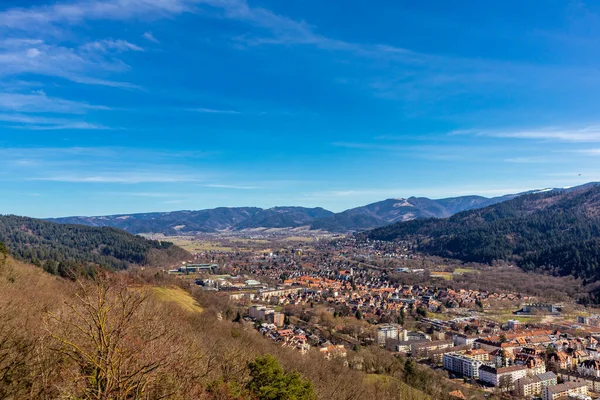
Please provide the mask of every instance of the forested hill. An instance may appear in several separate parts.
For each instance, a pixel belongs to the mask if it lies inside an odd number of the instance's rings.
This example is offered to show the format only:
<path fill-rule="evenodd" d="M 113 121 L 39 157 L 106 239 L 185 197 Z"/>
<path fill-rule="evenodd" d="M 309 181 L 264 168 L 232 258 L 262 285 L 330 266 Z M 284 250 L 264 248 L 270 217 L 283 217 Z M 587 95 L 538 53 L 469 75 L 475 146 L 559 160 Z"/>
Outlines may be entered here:
<path fill-rule="evenodd" d="M 95 265 L 111 269 L 124 269 L 133 264 L 152 266 L 167 266 L 189 258 L 189 253 L 171 243 L 148 240 L 115 228 L 98 228 L 79 225 L 71 225 L 59 224 L 32 218 L 13 216 L 0 216 L 0 242 L 4 243 L 12 256 L 18 259 L 31 262 L 54 274 L 64 274 L 67 269 L 79 269 Z"/>
<path fill-rule="evenodd" d="M 600 185 L 589 185 L 575 190 L 556 190 L 544 193 L 521 196 L 512 200 L 477 210 L 463 212 L 446 219 L 427 219 L 395 224 L 368 232 L 363 236 L 376 240 L 402 240 L 412 242 L 420 251 L 430 254 L 461 259 L 467 261 L 490 263 L 495 260 L 506 260 L 515 263 L 526 270 L 545 270 L 558 275 L 574 275 L 585 279 L 600 280 Z"/>

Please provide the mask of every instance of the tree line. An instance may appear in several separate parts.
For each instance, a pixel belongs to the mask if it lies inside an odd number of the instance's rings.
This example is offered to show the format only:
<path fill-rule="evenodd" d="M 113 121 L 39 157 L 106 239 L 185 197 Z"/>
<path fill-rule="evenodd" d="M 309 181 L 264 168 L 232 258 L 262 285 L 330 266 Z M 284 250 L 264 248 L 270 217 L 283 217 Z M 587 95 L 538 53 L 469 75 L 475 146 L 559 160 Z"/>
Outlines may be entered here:
<path fill-rule="evenodd" d="M 90 270 L 95 266 L 116 270 L 125 269 L 132 265 L 166 265 L 188 258 L 189 254 L 171 243 L 150 240 L 113 228 L 100 228 L 77 225 L 64 225 L 36 219 L 16 216 L 0 216 L 0 240 L 14 258 L 29 262 L 43 268 L 48 272 L 64 276 L 70 271 L 79 270 Z"/>

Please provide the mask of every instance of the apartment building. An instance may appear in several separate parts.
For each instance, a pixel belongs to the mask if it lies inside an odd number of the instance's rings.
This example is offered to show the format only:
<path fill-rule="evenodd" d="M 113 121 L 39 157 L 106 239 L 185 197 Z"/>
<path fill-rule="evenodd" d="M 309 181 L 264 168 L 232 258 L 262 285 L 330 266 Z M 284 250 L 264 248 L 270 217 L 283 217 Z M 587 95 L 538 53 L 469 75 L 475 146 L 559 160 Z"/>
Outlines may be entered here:
<path fill-rule="evenodd" d="M 576 395 L 588 396 L 588 386 L 583 382 L 579 382 L 571 381 L 560 384 L 547 386 L 543 389 L 542 394 L 542 400 L 553 400 L 567 398 Z"/>
<path fill-rule="evenodd" d="M 555 385 L 557 384 L 557 376 L 552 372 L 545 372 L 547 373 L 540 374 L 533 376 L 527 376 L 523 378 L 518 379 L 514 384 L 515 388 L 515 394 L 520 397 L 527 397 L 541 394 L 543 390 L 546 386 Z"/>
<path fill-rule="evenodd" d="M 479 368 L 479 380 L 488 384 L 508 390 L 512 390 L 516 381 L 526 376 L 527 374 L 527 368 L 524 366 L 515 365 L 507 367 L 497 368 L 492 366 L 484 365 Z"/>
<path fill-rule="evenodd" d="M 448 353 L 443 355 L 443 364 L 445 369 L 455 373 L 458 375 L 463 376 L 469 378 L 478 379 L 479 375 L 479 368 L 483 365 L 482 361 L 475 359 L 464 354 L 458 353 Z"/>

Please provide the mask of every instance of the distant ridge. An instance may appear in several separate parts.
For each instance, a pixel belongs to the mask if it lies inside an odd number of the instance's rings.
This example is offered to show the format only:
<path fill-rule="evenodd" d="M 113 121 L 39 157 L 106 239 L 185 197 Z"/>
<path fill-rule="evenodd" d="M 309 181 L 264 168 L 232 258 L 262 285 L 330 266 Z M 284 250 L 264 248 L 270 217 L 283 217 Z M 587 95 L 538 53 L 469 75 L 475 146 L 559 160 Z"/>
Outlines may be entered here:
<path fill-rule="evenodd" d="M 176 235 L 187 235 L 260 228 L 295 228 L 304 227 L 308 229 L 342 233 L 367 230 L 388 225 L 393 223 L 428 218 L 446 218 L 463 211 L 482 208 L 516 198 L 521 195 L 540 191 L 540 190 L 489 198 L 475 195 L 446 198 L 434 200 L 424 197 L 416 197 L 389 199 L 336 213 L 321 208 L 291 207 L 277 207 L 266 209 L 255 207 L 223 207 L 194 211 L 180 211 L 83 217 L 79 216 L 48 219 L 53 222 L 94 226 L 107 226 L 119 228 L 134 234 L 147 233 L 157 233 L 169 236 Z M 554 191 L 559 189 L 549 188 L 541 191 Z"/>
<path fill-rule="evenodd" d="M 480 209 L 461 212 L 447 219 L 426 219 L 394 224 L 375 229 L 360 236 L 375 240 L 400 240 L 410 242 L 424 253 L 459 259 L 465 261 L 489 263 L 499 260 L 515 263 L 526 270 L 544 270 L 559 275 L 573 275 L 585 279 L 600 280 L 600 184 L 595 182 L 571 188 L 534 191 L 507 201 Z"/>

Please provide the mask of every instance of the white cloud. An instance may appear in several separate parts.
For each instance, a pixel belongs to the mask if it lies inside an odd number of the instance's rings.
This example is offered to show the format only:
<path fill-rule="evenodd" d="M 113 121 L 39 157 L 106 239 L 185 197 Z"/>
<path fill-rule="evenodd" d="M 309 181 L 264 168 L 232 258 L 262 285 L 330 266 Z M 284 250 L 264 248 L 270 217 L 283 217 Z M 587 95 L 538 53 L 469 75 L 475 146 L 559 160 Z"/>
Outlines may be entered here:
<path fill-rule="evenodd" d="M 79 48 L 71 48 L 54 44 L 49 44 L 40 40 L 20 39 L 9 39 L 0 42 L 0 77 L 15 76 L 29 73 L 57 77 L 80 83 L 118 87 L 134 87 L 132 84 L 104 79 L 104 75 L 126 71 L 130 68 L 122 61 L 111 57 L 96 49 L 92 51 L 96 46 L 83 50 Z"/>
<path fill-rule="evenodd" d="M 160 43 L 160 41 L 154 37 L 154 35 L 150 32 L 145 32 L 142 36 L 146 39 L 154 43 Z"/>
<path fill-rule="evenodd" d="M 525 163 L 523 164 L 532 163 L 543 163 L 548 162 L 550 161 L 546 158 L 540 157 L 511 157 L 513 158 L 508 158 L 504 160 L 505 162 L 514 163 Z"/>
<path fill-rule="evenodd" d="M 217 114 L 241 114 L 241 112 L 233 110 L 223 109 L 200 108 L 199 108 L 194 108 L 189 110 L 202 113 Z"/>
<path fill-rule="evenodd" d="M 90 110 L 109 110 L 107 106 L 92 105 L 82 102 L 78 102 L 57 98 L 47 96 L 45 92 L 41 91 L 37 91 L 29 93 L 0 93 L 0 110 L 6 110 L 20 112 L 50 113 L 73 114 L 83 114 Z"/>
<path fill-rule="evenodd" d="M 81 48 L 84 50 L 88 51 L 105 53 L 112 50 L 113 51 L 121 52 L 126 51 L 145 51 L 142 47 L 131 43 L 127 41 L 123 40 L 103 39 L 105 40 L 101 40 L 85 43 Z"/>
<path fill-rule="evenodd" d="M 83 121 L 77 121 L 60 118 L 50 118 L 31 115 L 15 114 L 0 114 L 0 121 L 19 124 L 11 126 L 13 128 L 32 130 L 56 130 L 79 129 L 83 130 L 108 129 L 107 127 Z"/>
<path fill-rule="evenodd" d="M 580 153 L 588 155 L 596 156 L 600 156 L 600 148 L 592 148 L 590 149 L 586 149 L 576 150 L 577 153 Z"/>
<path fill-rule="evenodd" d="M 57 24 L 76 24 L 88 20 L 99 20 L 103 19 L 118 20 L 124 20 L 139 16 L 153 17 L 157 15 L 162 16 L 177 14 L 190 10 L 193 0 L 113 0 L 103 1 L 85 0 L 71 3 L 59 3 L 47 6 L 42 6 L 27 8 L 14 8 L 0 13 L 0 26 L 11 29 L 26 31 L 34 31 Z"/>
<path fill-rule="evenodd" d="M 483 136 L 499 138 L 508 138 L 536 140 L 555 141 L 580 142 L 600 142 L 600 126 L 593 125 L 588 127 L 578 128 L 546 128 L 534 129 L 512 130 L 478 130 L 474 129 L 468 130 L 460 130 L 451 132 L 450 135 L 468 135 Z"/>
<path fill-rule="evenodd" d="M 149 183 L 168 183 L 197 182 L 201 180 L 197 177 L 181 174 L 165 174 L 149 172 L 145 173 L 133 172 L 120 172 L 118 173 L 77 174 L 67 174 L 47 176 L 31 178 L 28 180 L 41 181 L 49 181 L 71 183 L 113 183 L 126 184 Z"/>
<path fill-rule="evenodd" d="M 246 190 L 250 190 L 261 189 L 261 187 L 257 186 L 238 185 L 224 184 L 205 184 L 204 187 L 217 188 L 227 189 Z"/>

